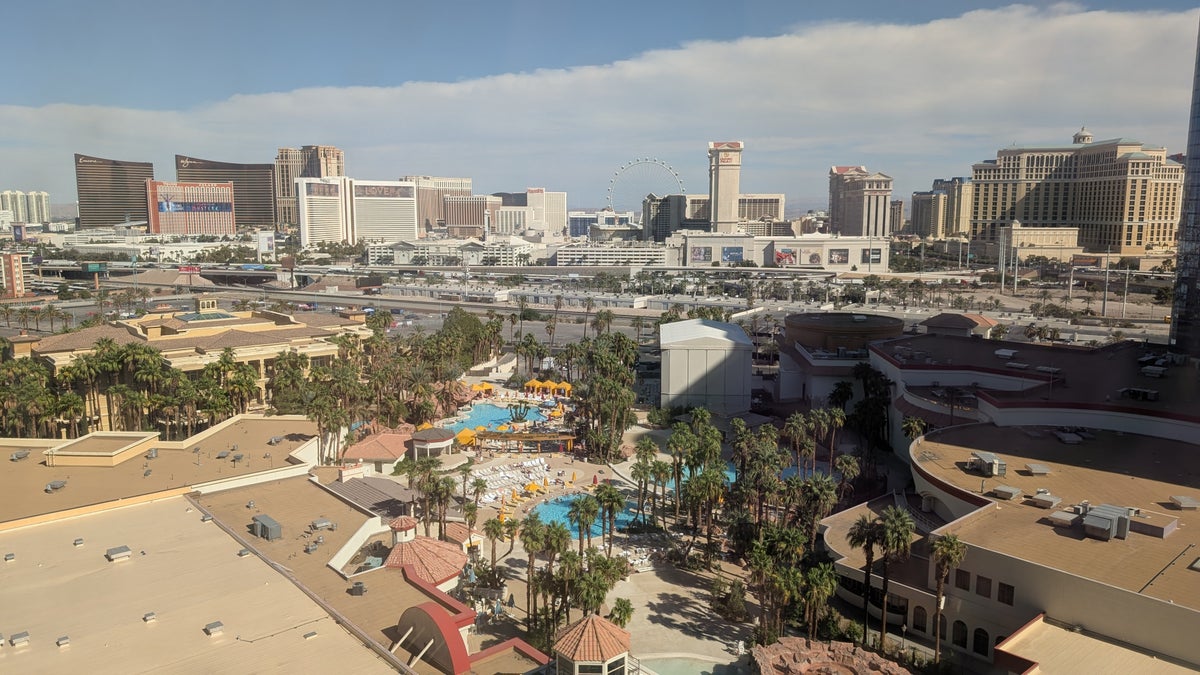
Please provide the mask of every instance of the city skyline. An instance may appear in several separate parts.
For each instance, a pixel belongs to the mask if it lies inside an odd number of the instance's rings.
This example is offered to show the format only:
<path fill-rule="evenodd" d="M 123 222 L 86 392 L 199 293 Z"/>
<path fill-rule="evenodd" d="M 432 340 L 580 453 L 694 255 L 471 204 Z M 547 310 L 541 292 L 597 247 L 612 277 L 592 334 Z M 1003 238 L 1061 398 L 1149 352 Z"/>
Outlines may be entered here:
<path fill-rule="evenodd" d="M 894 195 L 905 200 L 940 176 L 970 175 L 971 165 L 1011 144 L 1055 144 L 1085 123 L 1100 139 L 1124 136 L 1182 153 L 1187 131 L 1184 107 L 1189 99 L 1196 10 L 1180 2 L 1160 2 L 1141 12 L 1142 2 L 1113 2 L 1083 5 L 1005 6 L 998 2 L 964 14 L 956 3 L 930 3 L 902 11 L 872 2 L 852 9 L 793 8 L 786 3 L 754 3 L 681 17 L 666 33 L 645 29 L 653 14 L 615 39 L 575 40 L 570 54 L 556 48 L 563 17 L 508 11 L 492 38 L 495 48 L 383 63 L 383 48 L 369 40 L 350 40 L 344 58 L 291 51 L 292 64 L 280 63 L 279 30 L 217 59 L 261 60 L 261 67 L 220 77 L 208 63 L 170 87 L 154 73 L 180 68 L 163 49 L 121 50 L 70 38 L 85 28 L 99 32 L 121 17 L 76 17 L 56 25 L 61 42 L 44 47 L 0 112 L 6 155 L 0 182 L 7 189 L 48 191 L 56 205 L 75 200 L 72 153 L 155 164 L 159 178 L 168 178 L 175 154 L 246 163 L 270 163 L 278 147 L 316 142 L 345 149 L 348 174 L 364 180 L 393 180 L 408 174 L 471 176 L 480 194 L 539 186 L 568 193 L 570 208 L 601 207 L 613 170 L 634 157 L 658 157 L 675 167 L 691 195 L 707 192 L 706 142 L 727 137 L 745 140 L 742 191 L 783 194 L 800 209 L 821 207 L 827 197 L 828 166 L 864 164 L 896 178 Z M 239 25 L 221 38 L 229 43 L 267 17 L 223 5 Z M 705 98 L 706 114 L 679 114 L 704 86 L 717 85 L 723 96 Z M 621 6 L 588 25 L 598 38 L 620 26 Z M 425 8 L 413 21 L 432 26 L 449 18 Z M 69 57 L 80 48 L 99 53 L 83 68 Z M 33 23 L 46 8 L 20 7 L 17 18 Z M 138 18 L 137 26 L 161 16 L 168 8 Z M 121 57 L 138 68 L 118 68 Z M 333 22 L 337 28 L 362 13 Z M 34 48 L 18 41 L 16 52 Z M 369 34 L 378 28 L 357 22 Z"/>

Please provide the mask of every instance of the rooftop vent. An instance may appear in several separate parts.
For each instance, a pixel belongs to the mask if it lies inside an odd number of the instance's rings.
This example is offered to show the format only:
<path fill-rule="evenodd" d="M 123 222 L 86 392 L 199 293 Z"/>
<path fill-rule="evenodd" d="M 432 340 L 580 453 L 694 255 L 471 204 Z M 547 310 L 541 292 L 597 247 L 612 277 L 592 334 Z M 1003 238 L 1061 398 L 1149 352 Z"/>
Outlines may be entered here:
<path fill-rule="evenodd" d="M 28 458 L 32 451 L 26 449 L 14 452 L 10 456 L 10 461 L 17 462 Z"/>
<path fill-rule="evenodd" d="M 208 514 L 204 514 L 201 519 L 201 521 L 205 523 L 210 522 L 214 519 L 213 518 L 212 516 Z"/>
<path fill-rule="evenodd" d="M 246 557 L 252 554 L 250 550 L 246 548 L 242 548 L 238 553 L 238 557 Z"/>
<path fill-rule="evenodd" d="M 157 622 L 157 617 L 155 612 L 148 612 L 142 616 L 143 622 L 148 623 Z"/>
<path fill-rule="evenodd" d="M 315 631 L 311 631 L 307 633 L 305 633 L 302 637 L 306 640 L 308 640 L 316 637 L 319 634 Z"/>
<path fill-rule="evenodd" d="M 69 646 L 70 642 L 69 636 L 60 636 L 56 641 L 56 644 L 59 648 Z"/>
<path fill-rule="evenodd" d="M 149 460 L 156 459 L 159 453 L 158 448 L 152 448 L 145 454 L 145 459 Z"/>
<path fill-rule="evenodd" d="M 4 562 L 9 563 L 9 562 L 13 562 L 15 559 L 15 553 L 6 553 L 4 556 Z"/>
<path fill-rule="evenodd" d="M 82 538 L 76 538 L 73 542 L 73 546 L 78 547 L 80 547 L 84 545 L 84 539 Z"/>
<path fill-rule="evenodd" d="M 223 630 L 223 623 L 219 621 L 214 621 L 204 626 L 204 631 L 207 636 L 214 636 L 220 634 Z"/>
<path fill-rule="evenodd" d="M 45 487 L 44 491 L 47 493 L 52 493 L 62 489 L 66 486 L 67 482 L 64 480 L 55 480 L 48 483 Z"/>
<path fill-rule="evenodd" d="M 9 644 L 15 647 L 26 645 L 30 642 L 30 635 L 28 631 L 24 631 L 10 635 Z"/>
<path fill-rule="evenodd" d="M 114 562 L 130 558 L 132 554 L 131 549 L 127 546 L 124 545 L 108 549 L 105 554 L 106 559 L 110 562 Z"/>

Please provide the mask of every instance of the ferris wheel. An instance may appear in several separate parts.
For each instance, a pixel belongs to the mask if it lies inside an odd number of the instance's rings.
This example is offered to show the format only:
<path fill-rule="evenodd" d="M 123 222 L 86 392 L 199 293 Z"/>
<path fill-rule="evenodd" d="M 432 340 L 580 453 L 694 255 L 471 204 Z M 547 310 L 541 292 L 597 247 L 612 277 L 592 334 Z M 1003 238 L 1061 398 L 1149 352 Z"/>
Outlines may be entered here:
<path fill-rule="evenodd" d="M 671 194 L 685 194 L 685 190 L 678 172 L 666 162 L 655 158 L 637 158 L 625 163 L 614 172 L 607 191 L 607 206 L 614 211 L 632 211 L 640 215 L 643 199 L 650 193 L 660 196 Z"/>

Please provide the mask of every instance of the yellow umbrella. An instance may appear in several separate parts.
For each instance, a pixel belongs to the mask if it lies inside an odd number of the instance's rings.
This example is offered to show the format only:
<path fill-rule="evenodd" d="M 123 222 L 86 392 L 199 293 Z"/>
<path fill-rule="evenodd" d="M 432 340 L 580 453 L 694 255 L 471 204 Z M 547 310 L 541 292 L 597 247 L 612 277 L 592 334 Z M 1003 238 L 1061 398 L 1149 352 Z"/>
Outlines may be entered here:
<path fill-rule="evenodd" d="M 498 427 L 497 426 L 497 431 L 504 432 L 510 431 L 510 427 L 507 425 L 502 425 Z"/>
<path fill-rule="evenodd" d="M 433 424 L 426 422 L 418 426 L 417 429 L 419 431 L 433 428 Z"/>
<path fill-rule="evenodd" d="M 498 517 L 498 520 L 503 523 L 506 519 L 506 515 L 502 510 Z"/>
<path fill-rule="evenodd" d="M 476 431 L 484 431 L 488 428 L 487 427 L 482 425 L 480 425 L 476 427 L 475 428 Z"/>
<path fill-rule="evenodd" d="M 576 472 L 573 471 L 572 473 L 571 480 L 573 483 L 576 479 Z"/>
<path fill-rule="evenodd" d="M 456 436 L 456 441 L 461 445 L 469 445 L 475 442 L 476 438 L 475 432 L 464 427 Z"/>
<path fill-rule="evenodd" d="M 525 485 L 525 490 L 532 493 L 536 493 L 541 487 L 534 482 L 530 482 L 532 483 Z"/>
<path fill-rule="evenodd" d="M 544 477 L 543 480 L 543 487 L 548 488 L 549 484 L 548 477 Z"/>

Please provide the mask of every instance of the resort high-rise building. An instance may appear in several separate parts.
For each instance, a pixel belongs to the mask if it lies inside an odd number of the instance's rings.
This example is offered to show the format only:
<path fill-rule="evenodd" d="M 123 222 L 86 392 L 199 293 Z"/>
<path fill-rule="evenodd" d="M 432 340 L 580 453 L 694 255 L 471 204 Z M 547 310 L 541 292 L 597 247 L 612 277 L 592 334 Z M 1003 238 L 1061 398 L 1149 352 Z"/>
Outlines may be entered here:
<path fill-rule="evenodd" d="M 48 223 L 50 220 L 50 205 L 49 194 L 44 191 L 32 191 L 25 194 L 26 208 L 26 223 Z"/>
<path fill-rule="evenodd" d="M 319 178 L 345 175 L 344 152 L 337 147 L 321 145 L 308 145 L 299 149 L 283 147 L 278 149 L 274 167 L 276 220 L 278 224 L 293 225 L 298 223 L 297 199 L 295 179 L 304 177 Z"/>
<path fill-rule="evenodd" d="M 301 245 L 306 246 L 319 242 L 351 242 L 353 235 L 351 227 L 351 200 L 348 196 L 350 187 L 347 177 L 336 176 L 321 178 L 297 178 L 295 190 L 298 208 L 298 226 Z"/>
<path fill-rule="evenodd" d="M 973 184 L 970 178 L 956 177 L 947 179 L 934 179 L 931 191 L 913 193 L 910 210 L 910 232 L 924 238 L 939 240 L 959 236 L 966 236 L 970 229 L 970 220 Z"/>
<path fill-rule="evenodd" d="M 1196 62 L 1194 72 L 1186 157 L 1187 167 L 1183 199 L 1183 214 L 1179 235 L 1177 262 L 1177 272 L 1169 340 L 1170 347 L 1193 358 L 1200 358 L 1200 38 L 1198 38 Z"/>
<path fill-rule="evenodd" d="M 443 198 L 445 218 L 444 222 L 450 236 L 456 238 L 485 238 L 491 223 L 496 221 L 498 211 L 502 205 L 502 198 L 489 195 L 473 195 L 469 196 L 447 195 Z"/>
<path fill-rule="evenodd" d="M 7 190 L 0 193 L 0 210 L 9 212 L 11 222 L 25 223 L 29 222 L 26 195 L 20 191 Z"/>
<path fill-rule="evenodd" d="M 415 195 L 416 188 L 412 183 L 397 181 L 372 181 L 351 179 L 350 186 L 353 197 L 351 213 L 352 233 L 348 240 L 352 243 L 365 242 L 381 242 L 415 241 L 418 237 L 417 202 Z"/>
<path fill-rule="evenodd" d="M 559 241 L 567 234 L 568 223 L 567 216 L 567 196 L 565 192 L 553 192 L 540 188 L 528 188 L 526 192 L 526 205 L 533 210 L 533 220 L 531 224 L 531 228 L 541 233 L 543 237 Z"/>
<path fill-rule="evenodd" d="M 417 188 L 419 236 L 424 237 L 428 230 L 446 225 L 445 206 L 445 196 L 468 197 L 473 195 L 472 178 L 452 177 L 408 176 L 400 178 L 401 181 L 413 183 Z"/>
<path fill-rule="evenodd" d="M 710 142 L 708 146 L 709 165 L 709 176 L 710 228 L 712 232 L 731 233 L 735 232 L 739 220 L 738 213 L 740 186 L 741 157 L 744 145 L 740 140 L 726 142 Z"/>
<path fill-rule="evenodd" d="M 147 194 L 149 217 L 149 233 L 154 234 L 179 235 L 212 235 L 219 236 L 232 235 L 237 233 L 235 204 L 236 186 L 230 182 L 213 183 L 207 182 L 172 182 L 147 180 Z"/>
<path fill-rule="evenodd" d="M 1183 165 L 1167 158 L 1166 150 L 1126 138 L 1096 141 L 1086 129 L 1078 131 L 1071 145 L 1012 147 L 999 150 L 997 158 L 974 165 L 970 237 L 997 242 L 999 229 L 1019 220 L 1023 227 L 1079 227 L 1079 244 L 1092 251 L 1126 255 L 1144 254 L 1146 248 L 1173 244 L 1181 212 L 1184 174 Z"/>
<path fill-rule="evenodd" d="M 153 165 L 148 162 L 134 162 L 105 159 L 75 153 L 74 158 L 79 209 L 79 224 L 81 228 L 106 227 L 125 222 L 148 222 L 146 190 L 146 180 L 153 180 Z"/>
<path fill-rule="evenodd" d="M 235 216 L 236 226 L 254 228 L 275 227 L 275 184 L 273 164 L 241 164 L 214 161 L 179 155 L 175 155 L 176 175 L 179 183 L 204 184 L 232 183 L 234 192 Z"/>
<path fill-rule="evenodd" d="M 893 232 L 891 201 L 893 179 L 886 174 L 868 172 L 865 166 L 832 166 L 829 175 L 829 204 L 830 226 L 833 232 L 845 236 L 887 237 Z"/>

